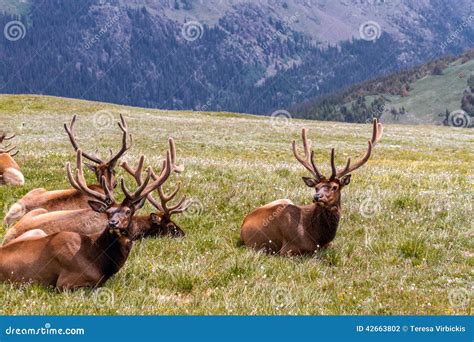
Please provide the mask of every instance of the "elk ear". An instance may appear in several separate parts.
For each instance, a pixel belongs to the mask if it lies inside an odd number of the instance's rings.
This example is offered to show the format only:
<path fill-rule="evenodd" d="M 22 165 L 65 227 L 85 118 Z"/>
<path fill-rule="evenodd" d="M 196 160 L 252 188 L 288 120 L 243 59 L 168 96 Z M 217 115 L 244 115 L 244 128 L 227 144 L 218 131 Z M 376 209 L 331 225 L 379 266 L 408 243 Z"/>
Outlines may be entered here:
<path fill-rule="evenodd" d="M 161 222 L 161 216 L 155 213 L 151 213 L 150 215 L 152 222 L 156 224 L 160 224 Z"/>
<path fill-rule="evenodd" d="M 349 184 L 350 183 L 351 175 L 349 174 L 345 176 L 343 176 L 340 180 L 340 184 L 343 186 L 345 186 Z"/>
<path fill-rule="evenodd" d="M 303 180 L 308 187 L 315 187 L 317 185 L 317 181 L 315 179 L 308 177 L 302 177 Z"/>
<path fill-rule="evenodd" d="M 100 213 L 104 213 L 108 208 L 108 207 L 105 203 L 98 201 L 93 200 L 89 200 L 88 203 L 91 208 L 96 212 Z"/>

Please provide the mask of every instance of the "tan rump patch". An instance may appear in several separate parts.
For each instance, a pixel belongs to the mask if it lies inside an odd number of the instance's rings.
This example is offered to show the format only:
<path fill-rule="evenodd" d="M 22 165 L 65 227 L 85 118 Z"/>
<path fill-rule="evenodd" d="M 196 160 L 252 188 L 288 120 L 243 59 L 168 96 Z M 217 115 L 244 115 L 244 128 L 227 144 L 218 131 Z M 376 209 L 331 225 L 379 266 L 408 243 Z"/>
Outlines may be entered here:
<path fill-rule="evenodd" d="M 7 226 L 9 226 L 16 222 L 26 214 L 26 209 L 21 203 L 17 202 L 11 206 L 8 212 L 5 217 L 4 221 Z"/>
<path fill-rule="evenodd" d="M 25 180 L 23 174 L 19 170 L 12 168 L 6 168 L 3 174 L 3 181 L 5 184 L 9 184 L 15 186 L 20 186 L 24 185 Z"/>

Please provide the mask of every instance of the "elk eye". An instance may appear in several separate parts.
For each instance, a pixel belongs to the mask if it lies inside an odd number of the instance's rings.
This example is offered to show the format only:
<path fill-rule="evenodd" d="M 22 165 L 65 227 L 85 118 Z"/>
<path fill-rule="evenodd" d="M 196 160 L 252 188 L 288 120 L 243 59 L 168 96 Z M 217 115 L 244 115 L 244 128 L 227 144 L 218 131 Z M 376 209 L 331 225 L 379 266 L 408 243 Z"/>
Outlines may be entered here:
<path fill-rule="evenodd" d="M 131 212 L 131 210 L 129 209 L 128 210 L 127 208 L 126 213 L 128 216 Z"/>
<path fill-rule="evenodd" d="M 337 190 L 337 186 L 334 185 L 332 188 L 332 191 L 336 191 Z"/>

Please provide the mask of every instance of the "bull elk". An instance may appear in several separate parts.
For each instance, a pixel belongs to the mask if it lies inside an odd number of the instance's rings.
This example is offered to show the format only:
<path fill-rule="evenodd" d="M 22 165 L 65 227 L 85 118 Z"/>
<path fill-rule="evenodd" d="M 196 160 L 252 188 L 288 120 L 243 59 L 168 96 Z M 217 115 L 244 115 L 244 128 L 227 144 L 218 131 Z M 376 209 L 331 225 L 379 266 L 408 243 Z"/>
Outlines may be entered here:
<path fill-rule="evenodd" d="M 53 286 L 61 290 L 100 286 L 121 269 L 127 259 L 133 243 L 130 237 L 134 213 L 144 205 L 147 196 L 164 182 L 171 172 L 171 163 L 169 150 L 163 168 L 159 176 L 150 183 L 152 169 L 148 168 L 146 178 L 133 193 L 126 186 L 121 178 L 121 187 L 125 197 L 119 205 L 115 200 L 112 189 L 108 187 L 106 177 L 102 177 L 103 192 L 97 191 L 87 185 L 82 170 L 81 150 L 78 150 L 77 167 L 75 178 L 71 174 L 70 165 L 67 166 L 69 179 L 73 187 L 89 198 L 88 203 L 93 210 L 99 213 L 104 213 L 107 217 L 107 223 L 101 229 L 100 233 L 92 235 L 86 235 L 75 232 L 64 231 L 45 236 L 41 229 L 26 234 L 0 248 L 0 281 L 25 282 L 34 282 L 49 286 Z"/>
<path fill-rule="evenodd" d="M 245 217 L 241 230 L 241 240 L 246 246 L 265 251 L 273 254 L 277 253 L 281 255 L 304 254 L 312 253 L 321 247 L 327 246 L 335 237 L 340 219 L 341 211 L 341 191 L 350 181 L 352 172 L 364 165 L 370 158 L 373 146 L 380 141 L 383 130 L 382 124 L 374 118 L 373 125 L 372 138 L 368 142 L 367 150 L 362 158 L 352 165 L 350 157 L 343 168 L 336 168 L 335 161 L 335 149 L 331 149 L 331 176 L 325 177 L 318 169 L 314 161 L 314 153 L 308 140 L 306 129 L 301 130 L 304 150 L 304 158 L 298 154 L 295 140 L 292 144 L 293 152 L 296 159 L 311 173 L 313 177 L 303 177 L 303 181 L 307 186 L 315 189 L 312 204 L 301 206 L 294 205 L 290 200 L 286 199 L 277 200 L 256 209 Z"/>
<path fill-rule="evenodd" d="M 107 222 L 106 214 L 94 212 L 90 207 L 82 209 L 54 211 L 50 212 L 41 208 L 33 210 L 25 215 L 14 225 L 8 229 L 3 241 L 3 245 L 10 243 L 21 236 L 35 232 L 40 228 L 47 236 L 62 231 L 76 232 L 82 234 L 89 235 L 98 233 Z M 157 208 L 158 212 L 147 215 L 133 216 L 130 239 L 135 240 L 145 237 L 154 237 L 167 235 L 173 237 L 180 237 L 185 235 L 184 231 L 175 223 L 171 219 L 171 215 L 186 210 L 186 205 L 183 198 L 178 204 L 168 208 L 166 203 L 173 199 L 177 193 L 178 189 L 168 196 L 163 193 L 162 185 L 168 178 L 170 174 L 166 174 L 157 189 L 161 200 L 161 204 L 154 199 L 150 193 L 147 197 L 151 204 Z M 139 186 L 143 183 L 141 175 L 143 171 L 144 157 L 141 156 L 137 167 L 134 171 L 125 163 L 121 164 L 123 168 L 133 176 Z M 173 139 L 169 137 L 169 142 L 170 167 L 171 171 L 182 172 L 185 168 L 176 165 L 176 147 Z M 72 180 L 71 172 L 68 168 L 67 173 L 69 182 L 73 188 L 85 195 L 80 189 L 75 188 L 75 184 Z M 82 162 L 82 155 L 77 152 L 76 162 L 79 166 Z M 156 176 L 152 171 L 151 178 L 156 180 Z M 162 165 L 162 170 L 166 167 Z M 88 187 L 94 190 L 91 186 Z"/>
<path fill-rule="evenodd" d="M 11 146 L 11 143 L 4 146 L 0 146 L 0 184 L 4 184 L 16 186 L 20 186 L 24 185 L 24 177 L 21 171 L 19 166 L 13 158 L 19 151 L 13 152 L 16 148 L 16 146 Z M 16 135 L 7 136 L 7 134 L 3 132 L 4 133 L 0 133 L 0 144 L 3 144 L 4 141 L 13 139 Z"/>
<path fill-rule="evenodd" d="M 32 190 L 14 204 L 11 207 L 5 217 L 5 221 L 6 225 L 11 225 L 21 218 L 30 211 L 40 208 L 50 211 L 66 210 L 85 209 L 89 208 L 87 196 L 75 189 L 69 189 L 50 191 L 43 188 L 38 188 Z M 113 188 L 116 186 L 115 173 L 115 167 L 117 163 L 130 147 L 128 140 L 132 140 L 131 134 L 128 133 L 128 128 L 124 117 L 120 114 L 120 122 L 117 124 L 122 132 L 122 146 L 120 150 L 107 161 L 87 153 L 81 150 L 82 156 L 93 163 L 84 164 L 95 173 L 98 184 L 89 185 L 94 191 L 104 192 L 100 184 L 102 177 L 105 177 L 108 188 Z M 74 126 L 77 118 L 75 114 L 69 126 L 64 123 L 64 128 L 75 151 L 79 151 L 79 146 L 74 136 Z M 36 211 L 36 215 L 42 211 Z"/>

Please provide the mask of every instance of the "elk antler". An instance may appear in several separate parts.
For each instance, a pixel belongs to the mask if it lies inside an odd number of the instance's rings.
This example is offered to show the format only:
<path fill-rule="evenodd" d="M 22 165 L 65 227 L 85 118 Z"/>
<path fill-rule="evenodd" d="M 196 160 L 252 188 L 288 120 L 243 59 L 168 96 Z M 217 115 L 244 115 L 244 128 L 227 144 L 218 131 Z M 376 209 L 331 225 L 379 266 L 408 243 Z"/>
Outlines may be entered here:
<path fill-rule="evenodd" d="M 122 146 L 119 152 L 109 160 L 106 164 L 113 168 L 118 160 L 130 147 L 132 140 L 132 136 L 128 132 L 128 127 L 124 118 L 122 114 L 120 114 L 120 122 L 117 124 L 123 133 L 122 138 Z M 78 115 L 74 115 L 72 119 L 69 127 L 64 123 L 64 127 L 69 137 L 71 143 L 76 153 L 79 148 L 74 136 L 74 127 L 77 116 Z M 104 161 L 98 157 L 82 152 L 82 156 L 93 162 L 97 164 L 104 164 Z M 127 144 L 127 136 L 131 137 L 130 138 L 130 145 Z"/>
<path fill-rule="evenodd" d="M 122 146 L 119 152 L 114 156 L 107 162 L 108 166 L 113 168 L 121 156 L 130 148 L 132 141 L 132 135 L 128 133 L 128 126 L 122 114 L 120 114 L 120 122 L 118 122 L 118 126 L 122 131 Z M 130 140 L 130 145 L 127 145 L 127 136 L 129 136 Z"/>
<path fill-rule="evenodd" d="M 184 196 L 174 205 L 170 207 L 167 206 L 167 203 L 171 201 L 176 195 L 179 191 L 181 187 L 179 183 L 174 191 L 168 195 L 164 194 L 162 187 L 163 186 L 159 186 L 157 190 L 160 198 L 160 203 L 150 195 L 148 197 L 149 202 L 156 208 L 167 216 L 169 217 L 173 214 L 184 212 L 190 205 L 192 203 L 186 203 L 186 196 Z"/>
<path fill-rule="evenodd" d="M 19 151 L 18 150 L 12 154 L 10 152 L 14 150 L 17 147 L 15 146 L 14 146 L 10 148 L 11 144 L 11 143 L 8 144 L 1 147 L 0 148 L 0 153 L 8 153 L 11 155 L 9 156 L 14 156 L 18 154 Z M 0 144 L 3 143 L 4 140 L 9 140 L 13 139 L 16 135 L 17 134 L 12 134 L 11 136 L 7 136 L 7 133 L 3 132 L 0 135 Z"/>
<path fill-rule="evenodd" d="M 0 143 L 3 143 L 4 140 L 8 140 L 12 139 L 17 135 L 15 134 L 10 135 L 12 136 L 7 137 L 7 133 L 6 132 L 2 132 L 0 135 Z"/>
<path fill-rule="evenodd" d="M 75 139 L 74 134 L 74 126 L 76 121 L 77 115 L 74 115 L 72 119 L 69 128 L 65 123 L 64 126 L 65 130 L 69 137 L 71 143 L 73 147 L 76 152 L 80 149 Z M 100 158 L 96 157 L 90 155 L 85 152 L 81 152 L 83 157 L 84 157 L 93 162 L 98 164 L 102 164 L 103 162 Z"/>
<path fill-rule="evenodd" d="M 171 159 L 171 169 L 177 173 L 180 173 L 184 171 L 184 166 L 182 165 L 176 165 L 176 148 L 175 143 L 173 138 L 169 137 L 168 139 L 170 155 Z"/>
<path fill-rule="evenodd" d="M 176 165 L 176 150 L 174 140 L 169 137 L 169 150 L 167 156 L 167 158 L 169 153 L 169 166 L 166 166 L 167 161 L 164 162 L 161 173 L 163 174 L 163 170 L 168 167 L 169 167 L 169 173 L 168 175 L 157 188 L 160 197 L 161 203 L 154 199 L 151 194 L 147 194 L 147 198 L 152 205 L 165 214 L 170 215 L 181 212 L 187 209 L 188 205 L 184 205 L 185 197 L 184 197 L 175 205 L 168 208 L 165 204 L 174 198 L 180 189 L 180 185 L 169 195 L 165 195 L 162 188 L 162 184 L 168 179 L 172 171 L 179 173 L 183 171 L 185 167 Z M 144 156 L 142 155 L 139 160 L 138 167 L 134 170 L 124 161 L 121 165 L 125 171 L 133 176 L 140 187 L 143 184 L 141 175 L 142 173 L 144 161 Z M 156 176 L 152 170 L 151 174 L 151 178 L 155 181 L 161 177 Z"/>
<path fill-rule="evenodd" d="M 9 155 L 12 156 L 16 156 L 19 152 L 18 150 L 12 154 L 10 152 L 14 150 L 17 147 L 15 146 L 14 146 L 10 148 L 8 148 L 11 144 L 8 145 L 3 148 L 0 148 L 0 154 L 5 153 L 11 154 Z"/>
<path fill-rule="evenodd" d="M 84 176 L 83 169 L 82 158 L 83 154 L 81 150 L 78 148 L 76 158 L 76 173 L 75 178 L 72 174 L 71 167 L 69 161 L 66 165 L 67 177 L 69 182 L 73 188 L 81 192 L 106 204 L 110 207 L 115 203 L 115 199 L 111 191 L 108 186 L 106 181 L 105 176 L 102 176 L 101 185 L 105 193 L 103 193 L 93 190 L 88 187 Z"/>
<path fill-rule="evenodd" d="M 371 155 L 372 149 L 381 139 L 383 132 L 383 125 L 374 117 L 373 124 L 372 138 L 368 142 L 368 148 L 364 156 L 353 165 L 351 165 L 351 158 L 348 159 L 344 168 L 337 170 L 335 164 L 335 149 L 331 148 L 331 175 L 328 179 L 333 179 L 340 178 L 359 168 L 367 162 Z M 293 148 L 293 152 L 296 158 L 304 167 L 310 171 L 317 180 L 320 180 L 323 176 L 314 163 L 314 153 L 311 149 L 311 146 L 306 137 L 306 129 L 303 127 L 302 133 L 302 137 L 304 149 L 304 159 L 297 154 L 295 140 L 292 144 Z"/>
<path fill-rule="evenodd" d="M 302 130 L 302 136 L 304 151 L 304 158 L 298 155 L 296 148 L 296 142 L 294 139 L 292 143 L 293 153 L 295 157 L 306 169 L 310 171 L 313 176 L 318 180 L 324 177 L 323 176 L 317 167 L 314 161 L 314 151 L 311 150 L 311 143 L 307 139 L 306 133 L 307 131 L 304 127 Z"/>
<path fill-rule="evenodd" d="M 372 138 L 368 142 L 368 147 L 366 152 L 362 158 L 358 160 L 355 164 L 351 165 L 351 158 L 349 157 L 344 168 L 336 170 L 335 161 L 335 156 L 334 149 L 332 149 L 331 154 L 331 165 L 332 173 L 330 179 L 340 178 L 346 175 L 359 168 L 367 162 L 371 155 L 372 149 L 380 140 L 382 136 L 383 132 L 383 126 L 378 121 L 375 117 L 373 121 L 373 125 Z"/>
<path fill-rule="evenodd" d="M 163 166 L 159 176 L 155 176 L 153 173 L 153 183 L 148 184 L 151 178 L 153 172 L 150 166 L 147 170 L 147 175 L 145 181 L 141 182 L 141 176 L 137 176 L 137 171 L 133 172 L 132 173 L 137 181 L 138 187 L 132 194 L 126 186 L 122 177 L 121 182 L 121 186 L 127 200 L 131 202 L 131 203 L 135 203 L 146 197 L 153 191 L 161 186 L 168 178 L 171 173 L 171 158 L 170 151 L 167 151 L 166 155 L 166 159 L 163 163 Z M 123 168 L 128 172 L 129 168 L 128 166 Z M 143 168 L 139 164 L 137 170 Z"/>

